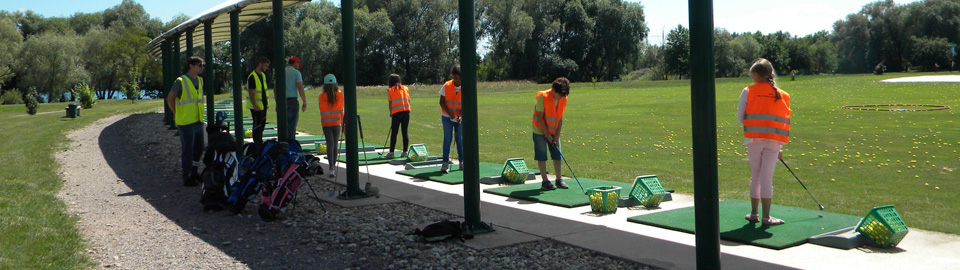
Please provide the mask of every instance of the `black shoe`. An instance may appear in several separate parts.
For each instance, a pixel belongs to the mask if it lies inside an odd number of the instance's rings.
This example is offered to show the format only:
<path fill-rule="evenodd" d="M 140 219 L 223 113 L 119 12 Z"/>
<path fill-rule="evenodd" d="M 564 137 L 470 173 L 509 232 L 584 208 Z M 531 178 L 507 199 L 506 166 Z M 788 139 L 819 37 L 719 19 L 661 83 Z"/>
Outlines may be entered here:
<path fill-rule="evenodd" d="M 200 183 L 197 181 L 193 179 L 188 179 L 183 181 L 183 186 L 188 187 L 194 187 L 199 186 Z"/>
<path fill-rule="evenodd" d="M 556 187 L 562 189 L 567 189 L 569 188 L 563 181 L 558 179 L 557 181 L 556 179 Z"/>
<path fill-rule="evenodd" d="M 541 186 L 541 190 L 547 190 L 545 191 L 554 190 L 557 188 L 549 181 L 544 181 Z"/>

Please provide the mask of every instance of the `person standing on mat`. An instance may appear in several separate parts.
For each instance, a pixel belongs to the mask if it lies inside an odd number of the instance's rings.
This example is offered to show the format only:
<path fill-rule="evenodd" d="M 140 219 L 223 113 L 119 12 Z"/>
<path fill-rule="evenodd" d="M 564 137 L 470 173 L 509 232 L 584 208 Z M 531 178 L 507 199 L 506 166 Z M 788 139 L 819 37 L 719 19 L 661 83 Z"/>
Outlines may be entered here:
<path fill-rule="evenodd" d="M 329 165 L 329 175 L 331 178 L 336 177 L 336 165 L 338 156 L 339 138 L 342 129 L 344 114 L 344 100 L 342 91 L 339 90 L 336 78 L 333 74 L 327 74 L 324 78 L 323 92 L 318 96 L 318 104 L 321 116 L 322 128 L 326 146 L 326 152 Z"/>
<path fill-rule="evenodd" d="M 266 122 L 266 115 L 268 107 L 269 97 L 267 89 L 267 82 L 266 75 L 264 71 L 269 68 L 270 62 L 268 58 L 261 56 L 257 62 L 257 67 L 248 75 L 247 90 L 248 101 L 246 107 L 250 110 L 253 122 L 252 133 L 252 137 L 255 144 L 259 146 L 263 142 L 262 138 Z"/>
<path fill-rule="evenodd" d="M 407 87 L 402 85 L 400 76 L 394 73 L 389 75 L 388 80 L 388 106 L 391 115 L 390 140 L 390 147 L 388 152 L 384 157 L 388 159 L 394 158 L 394 151 L 396 144 L 398 130 L 401 130 L 403 146 L 401 156 L 406 157 L 409 143 L 408 128 L 410 117 L 411 108 L 409 91 Z"/>
<path fill-rule="evenodd" d="M 177 78 L 172 87 L 166 99 L 167 105 L 174 116 L 181 143 L 181 161 L 183 185 L 188 187 L 197 186 L 201 182 L 196 164 L 200 162 L 204 147 L 204 124 L 202 117 L 204 111 L 203 96 L 201 90 L 203 86 L 203 79 L 199 76 L 204 70 L 204 60 L 198 56 L 192 56 L 187 59 L 187 73 Z"/>
<path fill-rule="evenodd" d="M 564 77 L 558 77 L 552 84 L 552 88 L 541 91 L 538 91 L 536 95 L 536 104 L 532 120 L 533 126 L 533 132 L 532 136 L 537 164 L 543 181 L 541 187 L 542 190 L 553 190 L 557 188 L 566 189 L 569 187 L 561 180 L 561 170 L 560 137 L 563 120 L 562 119 L 565 109 L 570 89 L 568 79 Z M 546 169 L 547 152 L 549 151 L 553 163 L 556 175 L 555 187 L 549 180 L 548 173 Z"/>
<path fill-rule="evenodd" d="M 294 56 L 288 60 L 288 66 L 286 67 L 285 76 L 286 87 L 285 91 L 286 103 L 288 131 L 288 138 L 291 140 L 295 139 L 297 125 L 300 111 L 305 111 L 307 107 L 307 102 L 304 91 L 302 75 L 299 71 L 299 68 L 303 66 L 298 57 Z M 302 106 L 297 99 L 298 95 L 303 101 Z"/>
<path fill-rule="evenodd" d="M 788 142 L 789 136 L 791 110 L 789 106 L 790 97 L 788 93 L 780 89 L 775 82 L 775 72 L 773 66 L 767 59 L 759 58 L 750 66 L 750 71 L 754 84 L 743 89 L 739 99 L 737 114 L 737 120 L 743 125 L 745 140 L 751 172 L 750 191 L 752 212 L 744 217 L 751 223 L 761 222 L 762 226 L 767 226 L 784 224 L 783 220 L 775 218 L 770 215 L 773 191 L 772 178 L 778 159 L 782 157 L 781 147 Z M 762 202 L 762 216 L 758 216 L 758 206 Z"/>
<path fill-rule="evenodd" d="M 443 143 L 443 161 L 441 167 L 441 173 L 447 173 L 451 162 L 449 158 L 450 150 L 450 145 L 453 138 L 455 138 L 459 163 L 462 170 L 462 144 L 461 105 L 461 79 L 460 66 L 455 64 L 450 73 L 451 79 L 445 82 L 439 92 L 440 96 L 439 103 L 441 110 L 442 117 L 441 118 L 443 129 L 444 138 Z"/>

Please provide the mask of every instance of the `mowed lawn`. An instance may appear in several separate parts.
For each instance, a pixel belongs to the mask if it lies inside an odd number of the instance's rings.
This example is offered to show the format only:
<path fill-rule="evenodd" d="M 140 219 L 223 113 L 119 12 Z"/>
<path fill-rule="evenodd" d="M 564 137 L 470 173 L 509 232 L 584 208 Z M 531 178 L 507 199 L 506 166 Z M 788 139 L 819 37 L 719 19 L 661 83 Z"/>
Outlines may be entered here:
<path fill-rule="evenodd" d="M 960 184 L 957 180 L 960 167 L 960 121 L 957 117 L 958 98 L 952 94 L 960 85 L 947 83 L 880 83 L 881 79 L 919 75 L 913 74 L 804 76 L 792 82 L 789 77 L 779 79 L 779 85 L 791 94 L 792 110 L 791 142 L 784 147 L 784 159 L 828 211 L 863 216 L 874 206 L 893 204 L 910 227 L 959 234 L 960 226 L 954 219 L 960 215 Z M 690 96 L 689 81 L 582 83 L 573 84 L 564 121 L 561 148 L 578 176 L 631 183 L 637 175 L 656 174 L 664 186 L 680 193 L 693 193 Z M 482 162 L 502 163 L 509 158 L 523 157 L 529 166 L 535 168 L 531 138 L 531 121 L 535 91 L 546 89 L 550 85 L 513 82 L 479 84 L 480 158 Z M 741 127 L 735 117 L 738 94 L 752 81 L 744 79 L 717 79 L 717 96 L 720 199 L 749 199 L 749 170 Z M 441 155 L 442 132 L 438 106 L 440 85 L 412 86 L 411 143 L 426 143 L 431 154 Z M 385 87 L 360 87 L 358 102 L 366 143 L 384 143 L 389 124 Z M 816 209 L 816 204 L 783 166 L 778 166 L 774 178 L 774 204 Z M 885 112 L 842 109 L 843 105 L 892 103 L 948 105 L 954 109 L 928 112 Z M 308 91 L 310 102 L 307 113 L 301 116 L 299 130 L 321 135 L 316 98 L 319 92 L 316 88 Z M 564 176 L 571 176 L 564 165 Z"/>
<path fill-rule="evenodd" d="M 93 265 L 84 254 L 87 247 L 75 225 L 77 219 L 67 213 L 65 204 L 55 196 L 63 186 L 58 170 L 59 166 L 54 156 L 57 151 L 64 150 L 67 145 L 66 133 L 72 130 L 79 129 L 107 116 L 119 114 L 151 111 L 160 108 L 160 100 L 129 102 L 131 101 L 102 100 L 91 110 L 81 110 L 81 117 L 74 119 L 64 118 L 66 103 L 41 104 L 36 115 L 27 115 L 24 105 L 0 105 L 0 160 L 3 164 L 0 168 L 0 205 L 0 269 L 38 269 L 87 268 Z"/>

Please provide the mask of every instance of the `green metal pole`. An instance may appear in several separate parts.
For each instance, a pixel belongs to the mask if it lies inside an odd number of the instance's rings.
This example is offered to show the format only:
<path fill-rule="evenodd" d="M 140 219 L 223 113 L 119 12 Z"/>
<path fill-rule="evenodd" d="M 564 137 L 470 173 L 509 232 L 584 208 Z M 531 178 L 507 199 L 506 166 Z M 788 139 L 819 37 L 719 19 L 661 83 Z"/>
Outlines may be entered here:
<path fill-rule="evenodd" d="M 718 192 L 717 142 L 716 122 L 716 98 L 715 87 L 713 4 L 712 0 L 689 0 L 690 46 L 691 99 L 694 178 L 696 264 L 698 269 L 720 269 L 720 260 Z"/>
<path fill-rule="evenodd" d="M 286 91 L 285 70 L 286 66 L 283 25 L 283 0 L 273 0 L 273 27 L 274 37 L 273 41 L 274 57 L 273 63 L 275 71 L 275 102 L 278 136 L 281 141 L 287 140 L 288 128 L 286 109 Z"/>
<path fill-rule="evenodd" d="M 215 119 L 214 90 L 214 80 L 215 64 L 213 58 L 212 26 L 213 20 L 204 21 L 204 50 L 205 68 L 203 76 L 205 83 L 203 90 L 206 96 L 206 108 L 208 121 L 211 121 Z"/>
<path fill-rule="evenodd" d="M 460 54 L 461 72 L 462 110 L 463 154 L 463 168 L 464 210 L 465 220 L 463 228 L 475 234 L 487 233 L 495 230 L 491 226 L 482 222 L 480 212 L 479 163 L 479 157 L 477 83 L 477 76 L 475 24 L 475 4 L 473 0 L 459 0 L 459 4 Z"/>
<path fill-rule="evenodd" d="M 235 10 L 230 13 L 230 23 L 232 58 L 233 87 L 234 111 L 234 133 L 237 143 L 237 151 L 241 152 L 244 141 L 243 118 L 242 93 L 243 77 L 242 72 L 240 56 L 239 23 L 239 14 L 240 10 Z"/>
<path fill-rule="evenodd" d="M 172 87 L 170 78 L 172 73 L 170 68 L 171 64 L 171 57 L 170 43 L 167 41 L 163 41 L 161 45 L 162 78 L 162 97 L 164 100 L 163 105 L 164 103 L 163 109 L 164 113 L 162 121 L 165 125 L 167 120 L 167 119 L 171 113 L 169 107 L 166 103 L 166 98 L 168 95 L 171 87 Z"/>
<path fill-rule="evenodd" d="M 183 70 L 182 66 L 180 49 L 181 51 L 180 35 L 178 34 L 173 36 L 172 49 L 172 53 L 171 55 L 173 59 L 171 68 L 174 72 L 171 74 L 172 78 L 171 83 L 174 83 L 176 79 L 183 74 Z M 167 123 L 169 126 L 168 130 L 175 130 L 176 126 L 174 120 L 174 115 L 170 114 L 167 119 Z"/>
<path fill-rule="evenodd" d="M 357 147 L 358 141 L 358 133 L 356 99 L 356 72 L 355 49 L 354 14 L 354 1 L 350 0 L 341 1 L 343 53 L 344 71 L 343 79 L 344 87 L 344 100 L 346 131 L 346 143 L 345 147 L 346 151 L 346 161 L 347 169 L 346 174 L 347 190 L 338 197 L 342 199 L 355 199 L 369 197 L 359 186 L 359 172 L 358 151 Z"/>

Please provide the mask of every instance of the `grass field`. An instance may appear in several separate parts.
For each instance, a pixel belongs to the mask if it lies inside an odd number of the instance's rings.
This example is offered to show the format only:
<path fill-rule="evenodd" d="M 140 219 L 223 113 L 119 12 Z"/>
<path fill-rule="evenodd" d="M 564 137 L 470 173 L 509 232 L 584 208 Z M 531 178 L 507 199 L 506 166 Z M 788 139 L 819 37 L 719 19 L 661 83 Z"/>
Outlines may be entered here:
<path fill-rule="evenodd" d="M 65 134 L 70 130 L 79 129 L 107 116 L 124 113 L 142 112 L 159 108 L 160 101 L 137 101 L 101 100 L 93 109 L 81 111 L 82 117 L 74 119 L 65 118 L 64 103 L 54 104 L 41 104 L 36 115 L 28 116 L 24 105 L 0 105 L 0 159 L 4 163 L 0 168 L 0 210 L 0 269 L 44 269 L 87 268 L 93 265 L 85 254 L 86 244 L 75 226 L 77 219 L 67 213 L 65 204 L 55 196 L 63 186 L 54 154 L 66 146 Z"/>
<path fill-rule="evenodd" d="M 960 130 L 955 121 L 960 99 L 953 94 L 958 84 L 930 83 L 878 83 L 882 79 L 909 75 L 891 74 L 880 76 L 866 75 L 798 77 L 797 81 L 781 80 L 780 85 L 791 94 L 793 112 L 791 142 L 784 147 L 784 158 L 816 197 L 832 212 L 861 216 L 874 206 L 894 204 L 909 227 L 960 234 L 955 217 L 960 215 L 960 185 L 958 181 Z M 690 93 L 688 80 L 657 82 L 589 83 L 573 84 L 564 121 L 562 149 L 579 177 L 631 182 L 636 175 L 657 174 L 665 187 L 684 193 L 693 193 L 690 127 Z M 76 219 L 66 214 L 65 205 L 54 196 L 62 186 L 53 153 L 65 147 L 65 134 L 109 115 L 160 109 L 160 101 L 101 101 L 94 109 L 81 111 L 82 118 L 64 119 L 63 104 L 41 104 L 40 115 L 26 117 L 23 105 L 0 105 L 0 158 L 4 163 L 0 170 L 0 269 L 21 268 L 86 268 L 92 264 L 83 252 L 87 247 L 75 227 Z M 532 115 L 534 92 L 550 86 L 516 82 L 480 83 L 480 162 L 502 163 L 509 158 L 522 157 L 534 168 L 530 119 Z M 749 168 L 739 124 L 735 120 L 736 102 L 742 88 L 750 83 L 748 79 L 717 79 L 717 92 L 720 199 L 748 199 Z M 431 155 L 440 155 L 442 138 L 438 102 L 439 85 L 412 86 L 411 143 L 426 143 Z M 389 125 L 385 87 L 361 87 L 358 92 L 358 111 L 362 118 L 366 142 L 383 144 Z M 775 176 L 774 204 L 811 208 L 817 207 L 784 167 L 779 167 Z M 843 104 L 915 103 L 948 105 L 955 109 L 927 112 L 877 112 L 840 109 Z M 322 135 L 316 101 L 318 90 L 311 88 L 309 110 L 301 116 L 299 130 Z M 275 112 L 267 115 L 275 123 Z"/>

